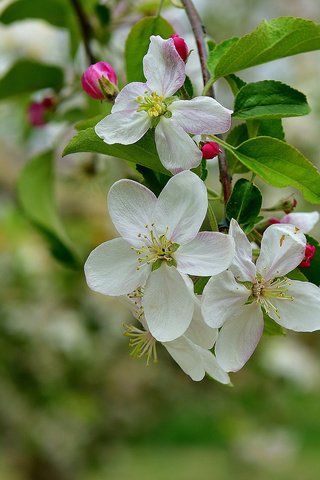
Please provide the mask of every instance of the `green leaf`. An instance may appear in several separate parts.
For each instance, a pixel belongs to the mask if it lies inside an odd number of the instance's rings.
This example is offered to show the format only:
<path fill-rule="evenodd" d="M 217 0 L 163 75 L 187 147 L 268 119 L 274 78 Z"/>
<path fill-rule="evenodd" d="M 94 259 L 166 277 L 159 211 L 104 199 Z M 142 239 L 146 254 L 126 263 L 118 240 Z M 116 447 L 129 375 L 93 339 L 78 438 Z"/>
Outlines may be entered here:
<path fill-rule="evenodd" d="M 298 269 L 300 268 L 295 268 L 295 269 L 287 274 L 286 277 L 292 280 L 304 281 L 304 282 L 308 281 L 308 279 L 301 270 Z"/>
<path fill-rule="evenodd" d="M 264 312 L 263 314 L 264 322 L 264 334 L 271 336 L 281 335 L 282 336 L 286 334 L 286 331 L 278 324 L 272 319 Z"/>
<path fill-rule="evenodd" d="M 233 117 L 241 119 L 275 119 L 285 117 L 291 117 L 309 114 L 310 110 L 307 100 L 304 94 L 281 82 L 277 81 L 266 80 L 248 84 L 242 87 L 235 99 L 234 112 Z"/>
<path fill-rule="evenodd" d="M 208 61 L 208 68 L 211 73 L 215 71 L 216 67 L 220 61 L 227 53 L 231 48 L 231 47 L 239 41 L 239 37 L 234 37 L 227 39 L 220 43 L 221 44 L 216 44 L 214 48 L 209 52 Z"/>
<path fill-rule="evenodd" d="M 105 113 L 94 116 L 94 117 L 78 121 L 74 126 L 74 128 L 78 131 L 85 130 L 92 127 L 95 127 L 96 124 L 106 116 L 106 113 Z"/>
<path fill-rule="evenodd" d="M 8 98 L 15 95 L 28 93 L 31 92 L 46 88 L 52 88 L 57 91 L 61 89 L 63 85 L 63 73 L 61 69 L 55 66 L 44 64 L 29 60 L 20 60 L 11 67 L 0 80 L 0 99 Z"/>
<path fill-rule="evenodd" d="M 320 49 L 320 25 L 306 19 L 290 17 L 281 17 L 272 19 L 268 22 L 264 20 L 254 31 L 236 41 L 230 41 L 230 45 L 220 57 L 218 62 L 215 59 L 215 53 L 226 41 L 216 46 L 209 56 L 208 67 L 212 75 L 214 80 L 227 75 L 234 73 L 252 66 L 261 64 L 281 58 L 309 51 Z"/>
<path fill-rule="evenodd" d="M 257 136 L 267 136 L 279 139 L 280 140 L 284 140 L 285 137 L 281 119 L 275 119 L 273 120 L 259 120 L 259 124 L 257 132 Z"/>
<path fill-rule="evenodd" d="M 9 4 L 2 12 L 0 16 L 0 22 L 4 24 L 10 24 L 16 21 L 24 20 L 28 18 L 44 20 L 53 25 L 60 27 L 67 27 L 68 25 L 67 17 L 68 13 L 67 3 L 60 0 L 18 0 Z"/>
<path fill-rule="evenodd" d="M 196 294 L 201 295 L 203 292 L 204 288 L 208 282 L 210 278 L 211 277 L 199 277 L 195 283 L 194 288 L 195 295 Z"/>
<path fill-rule="evenodd" d="M 159 35 L 163 38 L 169 38 L 174 32 L 173 27 L 163 18 L 159 16 L 151 16 L 142 19 L 134 25 L 127 38 L 125 46 L 125 57 L 127 77 L 127 81 L 130 82 L 137 81 L 144 82 L 145 78 L 143 72 L 143 58 L 146 54 L 148 50 L 150 42 L 150 36 L 155 35 Z"/>
<path fill-rule="evenodd" d="M 152 131 L 147 132 L 141 140 L 134 144 L 128 145 L 115 144 L 109 145 L 97 136 L 93 128 L 87 128 L 89 129 L 82 130 L 72 138 L 63 151 L 63 156 L 73 153 L 84 152 L 94 152 L 120 158 L 146 167 L 158 172 L 171 176 L 171 174 L 164 168 L 159 159 L 156 149 L 154 139 L 154 135 Z"/>
<path fill-rule="evenodd" d="M 79 266 L 79 261 L 73 251 L 70 240 L 65 231 L 57 212 L 54 197 L 54 186 L 53 153 L 49 151 L 36 156 L 26 164 L 21 173 L 18 182 L 18 195 L 20 203 L 26 215 L 29 219 L 48 240 L 53 254 L 59 259 L 73 268 Z"/>
<path fill-rule="evenodd" d="M 226 208 L 226 216 L 230 221 L 233 217 L 243 227 L 254 225 L 260 211 L 262 202 L 262 196 L 260 190 L 248 180 L 242 178 L 237 181 L 234 187 Z"/>
<path fill-rule="evenodd" d="M 318 286 L 320 286 L 320 245 L 318 241 L 312 237 L 306 234 L 307 242 L 308 243 L 315 246 L 316 248 L 316 252 L 314 256 L 311 261 L 310 267 L 304 268 L 300 268 L 300 272 L 307 278 L 307 280 L 317 285 Z"/>
<path fill-rule="evenodd" d="M 230 148 L 230 146 L 217 137 L 213 137 L 218 143 L 229 149 L 245 166 L 258 175 L 268 183 L 275 187 L 281 188 L 290 186 L 301 191 L 307 201 L 311 203 L 320 203 L 320 176 L 319 172 L 313 164 L 308 160 L 296 149 L 292 146 L 280 140 L 274 138 L 261 136 L 247 140 L 236 148 Z"/>
<path fill-rule="evenodd" d="M 218 222 L 217 222 L 213 207 L 213 203 L 214 203 L 212 200 L 208 199 L 208 207 L 207 214 L 211 230 L 214 231 L 219 231 Z"/>

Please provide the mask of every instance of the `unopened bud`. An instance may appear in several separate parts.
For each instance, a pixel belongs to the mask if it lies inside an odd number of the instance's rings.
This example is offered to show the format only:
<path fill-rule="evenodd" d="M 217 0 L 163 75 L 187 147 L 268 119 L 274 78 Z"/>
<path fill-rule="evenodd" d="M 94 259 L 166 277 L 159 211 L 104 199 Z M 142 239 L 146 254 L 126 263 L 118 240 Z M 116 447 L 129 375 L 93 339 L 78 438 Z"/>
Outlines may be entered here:
<path fill-rule="evenodd" d="M 89 66 L 82 76 L 82 86 L 88 95 L 95 99 L 100 100 L 110 99 L 114 97 L 118 92 L 117 83 L 117 76 L 113 68 L 109 63 L 105 62 L 99 62 Z"/>
<path fill-rule="evenodd" d="M 300 264 L 299 267 L 303 268 L 307 268 L 310 267 L 312 258 L 313 258 L 316 252 L 316 248 L 314 245 L 308 244 L 307 243 L 305 250 L 305 256 L 303 260 Z"/>
<path fill-rule="evenodd" d="M 218 143 L 214 142 L 210 141 L 212 142 L 207 142 L 202 145 L 201 149 L 203 158 L 206 159 L 211 159 L 215 157 L 219 154 L 220 150 Z"/>
<path fill-rule="evenodd" d="M 275 218 L 270 218 L 268 221 L 269 225 L 278 224 L 282 223 L 281 222 L 281 221 Z"/>
<path fill-rule="evenodd" d="M 188 57 L 189 51 L 188 47 L 184 39 L 180 37 L 179 36 L 178 34 L 174 34 L 170 36 L 173 39 L 175 47 L 178 53 L 184 62 L 186 61 Z"/>
<path fill-rule="evenodd" d="M 34 127 L 40 127 L 44 126 L 47 122 L 47 115 L 50 110 L 52 110 L 55 104 L 53 97 L 45 97 L 42 101 L 38 102 L 32 102 L 29 106 L 27 112 L 27 116 L 29 124 Z"/>
<path fill-rule="evenodd" d="M 291 195 L 288 197 L 280 200 L 273 206 L 269 208 L 264 208 L 264 211 L 283 211 L 287 214 L 291 213 L 295 208 L 297 205 L 297 201 L 294 196 L 295 195 Z"/>

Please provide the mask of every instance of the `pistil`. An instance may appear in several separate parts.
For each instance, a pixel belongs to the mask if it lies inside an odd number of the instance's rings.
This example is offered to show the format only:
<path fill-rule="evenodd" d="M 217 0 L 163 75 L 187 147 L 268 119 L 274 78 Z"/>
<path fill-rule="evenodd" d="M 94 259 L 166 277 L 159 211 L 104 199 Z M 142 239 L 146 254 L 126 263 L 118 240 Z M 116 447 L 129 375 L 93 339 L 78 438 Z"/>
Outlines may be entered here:
<path fill-rule="evenodd" d="M 146 111 L 151 118 L 155 118 L 166 113 L 167 107 L 166 103 L 164 101 L 164 97 L 159 95 L 155 92 L 149 93 L 147 90 L 144 97 L 140 96 L 135 100 L 139 105 L 138 111 Z"/>

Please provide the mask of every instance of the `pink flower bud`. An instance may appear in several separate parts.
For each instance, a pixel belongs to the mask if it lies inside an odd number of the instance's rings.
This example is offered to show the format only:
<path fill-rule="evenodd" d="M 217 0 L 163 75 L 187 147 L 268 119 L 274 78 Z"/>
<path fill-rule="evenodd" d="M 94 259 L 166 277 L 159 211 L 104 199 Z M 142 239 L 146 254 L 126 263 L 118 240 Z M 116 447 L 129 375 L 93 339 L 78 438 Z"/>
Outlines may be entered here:
<path fill-rule="evenodd" d="M 280 224 L 281 222 L 281 221 L 275 218 L 270 218 L 268 221 L 268 222 L 270 225 L 275 224 Z"/>
<path fill-rule="evenodd" d="M 171 35 L 172 40 L 173 39 L 175 47 L 178 53 L 184 62 L 185 60 L 186 62 L 189 52 L 189 50 L 187 45 L 184 39 L 180 37 L 179 36 L 178 34 L 175 34 Z"/>
<path fill-rule="evenodd" d="M 220 151 L 218 143 L 214 142 L 206 142 L 201 148 L 202 154 L 204 159 L 211 159 L 218 155 Z"/>
<path fill-rule="evenodd" d="M 316 252 L 316 248 L 314 245 L 308 244 L 307 243 L 305 250 L 305 256 L 303 260 L 300 264 L 299 267 L 303 268 L 307 268 L 310 267 L 312 258 L 313 258 Z"/>
<path fill-rule="evenodd" d="M 82 77 L 82 86 L 86 93 L 93 98 L 99 100 L 103 100 L 112 97 L 116 94 L 118 90 L 116 85 L 117 83 L 117 76 L 113 68 L 109 63 L 105 62 L 99 62 L 89 66 L 84 73 Z"/>
<path fill-rule="evenodd" d="M 27 112 L 27 116 L 29 124 L 34 127 L 41 127 L 43 126 L 48 122 L 46 117 L 48 112 L 53 109 L 55 103 L 53 97 L 46 97 L 40 102 L 32 102 L 29 106 Z"/>

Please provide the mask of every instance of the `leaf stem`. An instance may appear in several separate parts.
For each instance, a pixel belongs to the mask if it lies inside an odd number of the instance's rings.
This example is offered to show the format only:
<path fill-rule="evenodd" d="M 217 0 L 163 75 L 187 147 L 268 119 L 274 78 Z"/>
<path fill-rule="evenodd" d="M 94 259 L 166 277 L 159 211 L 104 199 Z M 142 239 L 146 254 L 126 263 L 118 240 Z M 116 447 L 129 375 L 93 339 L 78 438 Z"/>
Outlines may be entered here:
<path fill-rule="evenodd" d="M 90 41 L 92 34 L 92 29 L 90 24 L 79 0 L 70 0 L 75 13 L 77 17 L 81 32 L 85 50 L 89 65 L 95 63 L 96 59 L 91 49 Z"/>

